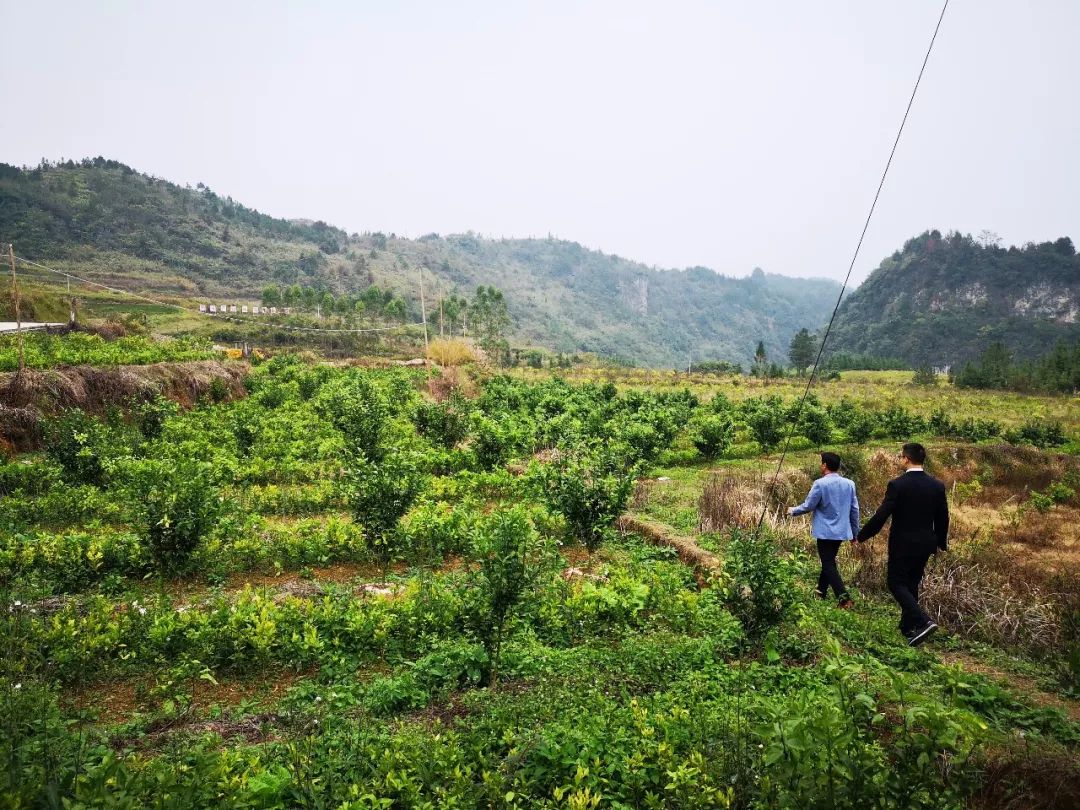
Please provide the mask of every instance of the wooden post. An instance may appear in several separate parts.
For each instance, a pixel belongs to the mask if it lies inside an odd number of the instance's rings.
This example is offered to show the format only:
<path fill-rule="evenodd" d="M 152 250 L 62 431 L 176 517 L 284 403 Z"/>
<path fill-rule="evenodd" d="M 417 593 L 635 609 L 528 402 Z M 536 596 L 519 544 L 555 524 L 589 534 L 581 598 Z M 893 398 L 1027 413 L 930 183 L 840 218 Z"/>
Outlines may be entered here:
<path fill-rule="evenodd" d="M 18 373 L 21 374 L 25 368 L 24 349 L 24 343 L 21 328 L 21 304 L 16 272 L 15 258 L 13 248 L 13 244 L 9 243 L 8 255 L 13 282 L 13 290 L 17 329 L 18 353 Z"/>
<path fill-rule="evenodd" d="M 426 311 L 422 273 L 422 265 L 418 266 L 421 305 L 422 309 L 422 320 L 424 331 L 424 336 L 425 354 L 428 348 L 428 331 L 426 317 Z"/>
<path fill-rule="evenodd" d="M 444 298 L 440 297 L 439 302 L 439 334 L 441 339 L 444 335 L 443 306 L 443 302 Z"/>

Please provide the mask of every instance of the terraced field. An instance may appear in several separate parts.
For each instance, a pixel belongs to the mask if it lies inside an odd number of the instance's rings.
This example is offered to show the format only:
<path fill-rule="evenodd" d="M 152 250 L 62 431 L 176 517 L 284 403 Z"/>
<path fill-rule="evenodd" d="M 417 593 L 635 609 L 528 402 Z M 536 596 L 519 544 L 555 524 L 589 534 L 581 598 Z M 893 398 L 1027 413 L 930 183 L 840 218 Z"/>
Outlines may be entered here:
<path fill-rule="evenodd" d="M 790 398 L 698 379 L 692 391 L 642 380 L 513 379 L 479 372 L 340 369 L 281 356 L 253 368 L 235 402 L 204 397 L 190 410 L 147 395 L 100 418 L 69 410 L 47 420 L 39 443 L 0 463 L 0 587 L 3 604 L 0 709 L 3 805 L 80 807 L 1068 807 L 1080 800 L 1078 689 L 1077 460 L 1069 406 L 1051 398 L 996 402 L 935 418 L 935 400 L 878 390 L 872 398 L 825 394 L 811 404 L 777 487 L 768 486 L 776 458 L 768 427 L 791 417 Z M 860 591 L 854 611 L 810 598 L 816 570 L 805 523 L 780 519 L 782 505 L 802 500 L 818 446 L 839 448 L 871 509 L 889 477 L 898 433 L 905 426 L 929 444 L 935 473 L 948 482 L 956 521 L 953 551 L 933 564 L 926 597 L 946 629 L 931 646 L 910 650 L 895 631 L 895 611 L 883 588 L 880 549 L 862 561 L 844 556 L 844 572 Z M 993 434 L 973 442 L 954 435 L 978 429 Z"/>

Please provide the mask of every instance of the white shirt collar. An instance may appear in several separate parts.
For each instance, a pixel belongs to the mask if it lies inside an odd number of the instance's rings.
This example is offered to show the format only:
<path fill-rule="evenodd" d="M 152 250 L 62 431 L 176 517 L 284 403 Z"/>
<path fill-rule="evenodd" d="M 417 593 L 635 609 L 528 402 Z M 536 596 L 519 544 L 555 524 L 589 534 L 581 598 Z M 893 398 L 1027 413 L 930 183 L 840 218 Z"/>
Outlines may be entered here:
<path fill-rule="evenodd" d="M 905 471 L 906 473 L 915 472 L 924 472 L 923 466 L 912 466 Z"/>

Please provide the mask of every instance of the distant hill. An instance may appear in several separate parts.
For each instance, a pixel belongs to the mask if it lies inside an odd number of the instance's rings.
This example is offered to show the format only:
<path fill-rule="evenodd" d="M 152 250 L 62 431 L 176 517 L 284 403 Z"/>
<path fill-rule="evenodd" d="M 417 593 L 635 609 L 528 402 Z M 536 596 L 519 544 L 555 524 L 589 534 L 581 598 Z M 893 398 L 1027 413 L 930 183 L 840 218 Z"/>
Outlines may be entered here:
<path fill-rule="evenodd" d="M 202 186 L 188 188 L 142 174 L 118 162 L 101 158 L 22 169 L 0 163 L 0 240 L 14 242 L 23 257 L 56 262 L 137 289 L 189 297 L 255 295 L 269 282 L 324 287 L 336 293 L 360 291 L 375 283 L 401 293 L 419 314 L 417 267 L 426 267 L 429 306 L 444 294 L 471 295 L 477 285 L 495 285 L 507 293 L 517 341 L 564 352 L 588 351 L 642 365 L 663 367 L 684 366 L 688 358 L 749 363 L 758 340 L 763 340 L 771 358 L 784 359 L 791 336 L 802 327 L 815 327 L 825 320 L 840 288 L 834 281 L 787 278 L 756 271 L 748 278 L 729 278 L 704 268 L 660 270 L 558 239 L 484 239 L 472 234 L 405 239 L 379 233 L 351 234 L 320 221 L 271 218 Z"/>
<path fill-rule="evenodd" d="M 845 352 L 864 355 L 901 358 L 914 365 L 955 365 L 976 357 L 993 341 L 1003 341 L 1018 357 L 1029 358 L 1043 354 L 1059 340 L 1080 341 L 1080 259 L 1069 237 L 1019 248 L 977 243 L 971 236 L 928 231 L 911 240 L 885 261 L 843 302 L 829 342 L 830 353 Z"/>

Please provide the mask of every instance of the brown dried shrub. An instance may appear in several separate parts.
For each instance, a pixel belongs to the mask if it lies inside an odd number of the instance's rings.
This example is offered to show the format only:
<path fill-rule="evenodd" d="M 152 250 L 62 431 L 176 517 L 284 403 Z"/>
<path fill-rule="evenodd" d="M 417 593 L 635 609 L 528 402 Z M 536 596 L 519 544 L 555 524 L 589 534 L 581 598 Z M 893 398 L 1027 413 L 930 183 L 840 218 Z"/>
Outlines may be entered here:
<path fill-rule="evenodd" d="M 427 387 L 430 394 L 437 402 L 446 402 L 454 392 L 460 389 L 459 376 L 456 368 L 447 368 L 438 373 L 433 373 L 428 379 Z"/>
<path fill-rule="evenodd" d="M 630 501 L 630 509 L 634 511 L 640 511 L 644 509 L 649 505 L 653 491 L 656 485 L 656 481 L 646 478 L 644 479 L 639 479 L 635 484 Z"/>
<path fill-rule="evenodd" d="M 990 642 L 1025 648 L 1044 653 L 1059 649 L 1061 638 L 1061 619 L 1054 596 L 1029 582 L 1020 589 L 997 571 L 981 563 L 949 555 L 941 555 L 928 566 L 922 589 L 927 609 L 936 622 L 944 626 Z"/>

